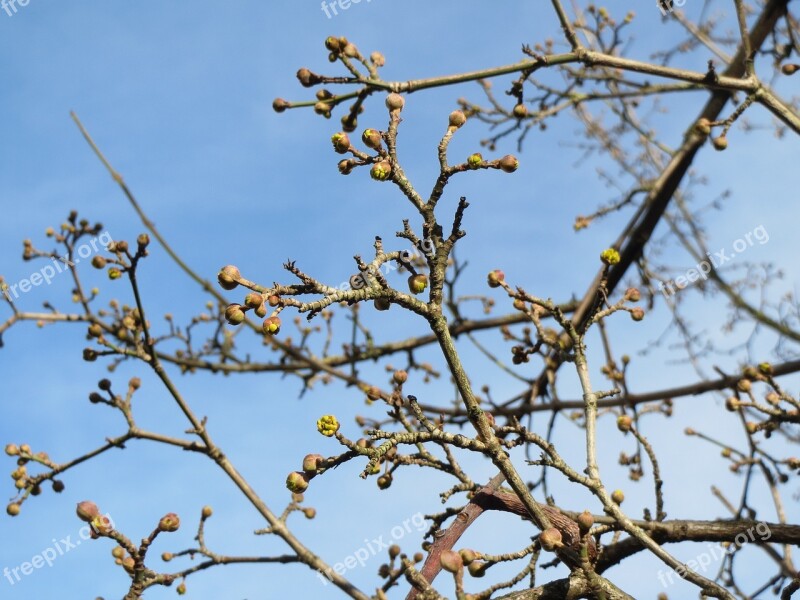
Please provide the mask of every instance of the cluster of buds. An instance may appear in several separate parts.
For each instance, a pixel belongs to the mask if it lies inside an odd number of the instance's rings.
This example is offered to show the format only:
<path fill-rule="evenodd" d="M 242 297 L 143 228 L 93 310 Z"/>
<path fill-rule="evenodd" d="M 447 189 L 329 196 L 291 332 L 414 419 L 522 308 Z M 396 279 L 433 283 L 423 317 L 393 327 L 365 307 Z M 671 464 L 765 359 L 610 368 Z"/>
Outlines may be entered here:
<path fill-rule="evenodd" d="M 257 317 L 264 318 L 268 313 L 268 306 L 277 308 L 280 304 L 280 298 L 275 295 L 267 295 L 257 292 L 250 292 L 245 297 L 243 304 L 235 303 L 229 304 L 224 311 L 224 315 L 228 324 L 235 326 L 241 325 L 246 319 L 246 312 L 252 309 Z M 241 273 L 237 267 L 229 265 L 220 270 L 217 278 L 221 287 L 226 290 L 232 290 L 242 284 Z M 278 315 L 280 308 L 262 321 L 262 331 L 264 335 L 276 335 L 280 331 L 281 321 Z"/>
<path fill-rule="evenodd" d="M 28 495 L 33 496 L 38 496 L 42 490 L 41 486 L 42 476 L 33 477 L 28 474 L 27 465 L 31 461 L 52 469 L 56 467 L 46 452 L 39 452 L 34 454 L 28 444 L 19 445 L 11 443 L 5 446 L 5 453 L 9 456 L 16 457 L 16 468 L 9 474 L 14 481 L 15 487 L 19 492 L 28 490 L 21 498 L 7 505 L 7 515 L 16 517 L 20 512 L 22 503 Z M 52 479 L 52 488 L 54 492 L 61 493 L 66 487 L 61 480 Z"/>
<path fill-rule="evenodd" d="M 512 155 L 506 155 L 498 159 L 491 161 L 485 161 L 481 153 L 474 153 L 468 156 L 465 164 L 467 169 L 473 170 L 483 168 L 499 169 L 506 173 L 512 173 L 518 169 L 519 165 L 518 159 Z"/>
<path fill-rule="evenodd" d="M 323 468 L 324 458 L 321 454 L 307 454 L 302 461 L 302 470 L 293 472 L 288 475 L 286 481 L 286 486 L 288 490 L 294 494 L 302 494 L 308 487 L 309 481 L 322 472 Z M 312 513 L 304 511 L 306 517 L 310 519 L 315 516 L 315 512 Z"/>
<path fill-rule="evenodd" d="M 325 415 L 318 419 L 316 423 L 318 432 L 327 437 L 332 437 L 339 430 L 340 424 L 334 415 Z"/>

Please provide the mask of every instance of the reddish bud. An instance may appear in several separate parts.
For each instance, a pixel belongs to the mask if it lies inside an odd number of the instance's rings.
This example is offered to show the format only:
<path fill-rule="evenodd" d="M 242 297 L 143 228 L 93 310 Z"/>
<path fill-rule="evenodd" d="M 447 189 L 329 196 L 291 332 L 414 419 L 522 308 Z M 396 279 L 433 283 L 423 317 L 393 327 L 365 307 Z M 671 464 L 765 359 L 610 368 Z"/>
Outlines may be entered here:
<path fill-rule="evenodd" d="M 499 270 L 494 270 L 488 273 L 487 282 L 490 288 L 495 288 L 500 287 L 502 281 L 504 281 L 504 275 L 503 271 Z"/>
<path fill-rule="evenodd" d="M 84 522 L 90 522 L 99 515 L 99 510 L 96 504 L 90 501 L 82 501 L 77 504 L 76 511 L 77 516 Z"/>
<path fill-rule="evenodd" d="M 158 525 L 158 529 L 163 532 L 174 532 L 178 530 L 180 526 L 180 520 L 177 514 L 173 513 L 168 513 L 161 518 Z"/>

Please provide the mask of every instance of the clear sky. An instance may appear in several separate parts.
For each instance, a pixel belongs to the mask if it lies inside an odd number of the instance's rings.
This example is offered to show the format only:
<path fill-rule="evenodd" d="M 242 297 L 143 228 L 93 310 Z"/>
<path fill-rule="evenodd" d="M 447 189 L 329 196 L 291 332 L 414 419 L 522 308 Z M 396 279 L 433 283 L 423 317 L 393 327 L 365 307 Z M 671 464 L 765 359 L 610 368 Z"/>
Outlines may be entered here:
<path fill-rule="evenodd" d="M 223 264 L 234 263 L 253 280 L 292 282 L 280 266 L 288 258 L 324 282 L 337 286 L 353 272 L 353 254 L 369 256 L 376 234 L 390 242 L 412 211 L 393 187 L 372 182 L 364 171 L 341 177 L 328 139 L 338 126 L 306 110 L 274 114 L 273 98 L 311 99 L 293 76 L 300 66 L 338 75 L 322 44 L 327 35 L 345 35 L 367 53 L 378 49 L 386 55 L 385 79 L 405 80 L 512 63 L 519 59 L 521 44 L 561 38 L 548 2 L 361 1 L 333 14 L 314 2 L 154 2 L 17 0 L 16 12 L 0 11 L 0 271 L 10 283 L 29 277 L 41 266 L 20 259 L 24 237 L 49 250 L 45 227 L 60 225 L 71 209 L 102 225 L 112 239 L 133 241 L 144 228 L 68 117 L 74 109 L 175 250 L 198 272 L 211 280 Z M 280 554 L 287 550 L 277 539 L 251 535 L 264 524 L 228 480 L 205 459 L 138 441 L 65 474 L 63 494 L 45 493 L 26 502 L 19 518 L 0 517 L 0 569 L 16 567 L 71 537 L 75 547 L 14 584 L 0 578 L 0 599 L 120 598 L 128 578 L 111 557 L 110 541 L 81 542 L 74 503 L 93 499 L 130 538 L 144 537 L 165 512 L 175 511 L 184 519 L 180 532 L 158 539 L 152 555 L 154 569 L 183 568 L 188 560 L 163 565 L 157 555 L 189 547 L 202 505 L 215 507 L 205 535 L 212 550 L 230 554 Z M 615 191 L 596 175 L 607 163 L 581 151 L 582 126 L 567 114 L 528 138 L 515 175 L 481 171 L 455 180 L 441 204 L 451 212 L 462 193 L 470 199 L 459 256 L 469 260 L 461 294 L 486 293 L 485 272 L 502 267 L 513 284 L 560 301 L 583 292 L 598 266 L 597 257 L 628 217 L 610 219 L 576 235 L 572 220 L 615 198 Z M 125 363 L 109 376 L 104 362 L 83 362 L 84 326 L 37 327 L 27 322 L 6 332 L 0 352 L 0 442 L 27 443 L 62 463 L 125 431 L 121 416 L 86 400 L 99 379 L 108 375 L 119 392 L 135 374 L 144 380 L 135 401 L 140 426 L 178 436 L 187 426 L 163 388 L 141 364 Z M 279 513 L 289 498 L 283 481 L 307 452 L 336 453 L 336 444 L 317 435 L 313 422 L 323 413 L 336 412 L 350 437 L 359 437 L 352 415 L 381 416 L 354 390 L 321 386 L 298 400 L 299 383 L 272 375 L 224 377 L 174 375 L 182 392 L 208 423 L 216 440 L 270 506 Z M 723 248 L 762 225 L 770 240 L 748 249 L 742 263 L 772 262 L 785 273 L 774 295 L 796 289 L 797 138 L 777 139 L 767 126 L 747 133 L 734 127 L 726 154 L 703 148 L 694 167 L 707 181 L 693 190 L 699 206 L 731 190 L 722 212 L 709 212 L 705 223 L 711 249 Z M 306 502 L 318 509 L 316 520 L 290 519 L 300 539 L 333 565 L 376 538 L 391 539 L 394 527 L 441 508 L 437 493 L 450 483 L 436 475 L 406 469 L 387 493 L 356 476 L 363 465 L 350 464 L 312 483 Z M 740 484 L 713 449 L 680 433 L 688 424 L 742 445 L 743 438 L 716 396 L 676 400 L 675 418 L 654 420 L 648 434 L 665 462 L 667 509 L 673 518 L 716 518 L 726 513 L 708 491 L 714 483 L 736 499 Z M 228 566 L 190 577 L 187 598 L 199 599 L 341 598 L 303 566 Z M 484 102 L 479 86 L 471 84 L 410 95 L 403 113 L 399 153 L 409 176 L 426 190 L 437 173 L 436 146 L 458 97 Z M 636 326 L 621 315 L 610 325 L 619 353 L 632 353 L 631 380 L 639 393 L 694 380 L 690 367 L 670 362 L 667 348 L 678 341 L 662 305 Z M 171 312 L 179 323 L 204 310 L 206 299 L 155 244 L 140 274 L 145 303 L 160 334 L 167 328 L 160 315 Z M 739 365 L 749 328 L 719 337 L 728 313 L 721 299 L 692 298 L 693 324 L 716 338 L 727 352 L 707 359 L 730 373 Z M 629 55 L 643 59 L 680 41 L 682 32 L 648 1 L 638 4 Z M 652 503 L 649 479 L 635 486 L 615 464 L 617 454 L 634 448 L 606 418 L 601 458 L 610 487 L 625 487 L 633 516 Z M 508 515 L 489 515 L 463 543 L 496 553 L 519 549 L 533 532 Z M 651 117 L 667 144 L 677 145 L 706 97 L 704 93 L 667 99 Z M 638 599 L 662 592 L 656 560 L 642 559 L 608 573 Z M 519 384 L 487 364 L 465 340 L 460 345 L 478 386 L 490 382 L 495 398 L 519 392 Z M 19 307 L 34 312 L 47 300 L 64 312 L 71 310 L 69 280 L 61 276 L 24 294 Z M 379 342 L 423 331 L 423 324 L 392 311 L 391 317 L 367 316 Z M 470 123 L 450 146 L 455 157 L 479 151 L 486 125 Z M 86 281 L 101 288 L 101 298 L 132 302 L 123 282 L 110 282 L 84 263 Z M 372 593 L 383 557 L 370 557 L 366 565 L 346 574 Z M 561 421 L 561 452 L 579 463 L 581 432 Z M 556 499 L 569 509 L 598 508 L 588 497 L 566 493 L 571 487 L 555 484 Z M 453 394 L 446 381 L 415 388 L 420 398 L 442 403 Z M 386 128 L 382 102 L 373 98 L 359 125 Z M 690 268 L 695 261 L 668 243 L 663 260 L 675 268 Z M 417 552 L 421 536 L 414 526 L 397 539 L 406 552 Z M 758 360 L 773 360 L 768 336 L 753 346 Z M 490 464 L 472 461 L 473 478 L 492 477 Z M 797 521 L 793 482 L 786 486 L 789 516 Z M 517 151 L 514 141 L 507 138 L 489 158 Z M 703 546 L 677 549 L 684 561 L 708 550 Z M 148 599 L 173 598 L 175 589 L 152 588 Z M 621 18 L 631 3 L 613 0 L 607 6 Z M 769 126 L 770 119 L 755 107 L 751 122 Z M 702 71 L 708 57 L 702 54 L 685 65 Z M 498 98 L 507 89 L 510 78 L 494 82 Z M 667 591 L 679 597 L 688 590 L 678 582 Z M 365 367 L 380 382 L 387 376 Z M 502 349 L 496 337 L 480 337 Z M 661 348 L 650 343 L 665 334 Z M 567 378 L 564 390 L 578 392 Z"/>

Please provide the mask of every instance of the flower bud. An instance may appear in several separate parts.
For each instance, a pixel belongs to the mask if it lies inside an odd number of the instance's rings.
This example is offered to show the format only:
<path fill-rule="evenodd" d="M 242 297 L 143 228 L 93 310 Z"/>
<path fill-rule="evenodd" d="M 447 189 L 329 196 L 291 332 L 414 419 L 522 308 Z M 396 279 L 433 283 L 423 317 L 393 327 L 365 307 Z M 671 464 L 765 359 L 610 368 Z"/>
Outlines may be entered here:
<path fill-rule="evenodd" d="M 286 481 L 286 486 L 288 490 L 294 493 L 303 493 L 308 487 L 309 477 L 303 472 L 296 471 L 288 474 Z"/>
<path fill-rule="evenodd" d="M 376 310 L 383 311 L 389 310 L 391 304 L 389 299 L 385 298 L 377 298 L 373 300 L 373 304 Z"/>
<path fill-rule="evenodd" d="M 93 267 L 97 269 L 102 269 L 106 267 L 107 261 L 103 256 L 97 255 L 92 258 L 91 263 Z"/>
<path fill-rule="evenodd" d="M 246 317 L 241 305 L 235 303 L 228 305 L 225 311 L 225 317 L 227 322 L 232 325 L 239 325 L 244 322 Z"/>
<path fill-rule="evenodd" d="M 296 76 L 299 81 L 303 87 L 311 87 L 320 81 L 320 77 L 313 73 L 307 68 L 302 68 L 297 71 Z"/>
<path fill-rule="evenodd" d="M 622 504 L 625 498 L 624 493 L 622 490 L 617 489 L 612 493 L 611 498 L 613 502 L 619 505 Z"/>
<path fill-rule="evenodd" d="M 320 101 L 315 103 L 313 109 L 315 113 L 323 116 L 326 118 L 330 118 L 331 114 L 331 106 L 329 102 L 324 101 Z"/>
<path fill-rule="evenodd" d="M 781 66 L 781 71 L 783 74 L 788 76 L 800 71 L 800 64 L 787 63 Z"/>
<path fill-rule="evenodd" d="M 373 65 L 379 68 L 385 66 L 385 58 L 383 54 L 377 51 L 375 51 L 370 54 L 370 60 Z"/>
<path fill-rule="evenodd" d="M 362 134 L 362 140 L 365 145 L 370 148 L 376 150 L 380 148 L 383 140 L 381 133 L 377 130 L 369 128 L 364 130 Z"/>
<path fill-rule="evenodd" d="M 483 160 L 481 153 L 472 153 L 467 159 L 467 165 L 469 168 L 476 169 L 482 164 Z"/>
<path fill-rule="evenodd" d="M 539 541 L 543 550 L 551 552 L 562 545 L 562 535 L 558 529 L 552 527 L 544 530 L 539 536 Z"/>
<path fill-rule="evenodd" d="M 391 111 L 400 111 L 403 109 L 405 101 L 403 97 L 399 94 L 395 93 L 390 93 L 386 98 L 385 103 L 387 108 Z"/>
<path fill-rule="evenodd" d="M 390 162 L 384 160 L 373 165 L 370 171 L 370 174 L 372 178 L 378 181 L 385 181 L 389 179 L 392 171 L 392 167 Z"/>
<path fill-rule="evenodd" d="M 53 480 L 52 485 L 52 489 L 55 493 L 59 493 L 63 492 L 65 488 L 65 484 L 60 480 Z"/>
<path fill-rule="evenodd" d="M 520 103 L 515 105 L 513 109 L 513 116 L 519 119 L 525 118 L 528 114 L 528 110 L 526 104 Z"/>
<path fill-rule="evenodd" d="M 594 524 L 594 519 L 592 514 L 588 510 L 584 510 L 578 517 L 577 520 L 580 530 L 583 533 L 588 532 Z"/>
<path fill-rule="evenodd" d="M 617 426 L 620 431 L 625 433 L 630 432 L 632 428 L 633 419 L 628 415 L 620 415 L 617 419 Z"/>
<path fill-rule="evenodd" d="M 184 582 L 183 582 L 178 585 L 176 589 L 176 593 L 179 595 L 185 595 L 186 591 L 186 586 Z"/>
<path fill-rule="evenodd" d="M 229 265 L 222 268 L 218 274 L 218 281 L 221 287 L 226 290 L 230 290 L 235 289 L 238 285 L 238 281 L 241 277 L 240 271 L 236 266 Z"/>
<path fill-rule="evenodd" d="M 504 281 L 504 275 L 503 271 L 499 270 L 490 271 L 487 277 L 487 282 L 489 287 L 494 288 L 500 287 L 502 281 Z"/>
<path fill-rule="evenodd" d="M 6 511 L 9 516 L 13 517 L 19 515 L 21 510 L 21 507 L 19 503 L 9 503 L 7 507 Z"/>
<path fill-rule="evenodd" d="M 120 559 L 120 560 L 124 557 L 125 553 L 125 552 L 124 548 L 120 546 L 117 546 L 112 549 L 111 555 L 116 559 Z"/>
<path fill-rule="evenodd" d="M 264 298 L 262 294 L 255 292 L 251 292 L 246 295 L 245 300 L 245 305 L 250 308 L 255 309 L 264 304 Z"/>
<path fill-rule="evenodd" d="M 377 486 L 382 490 L 388 489 L 392 483 L 392 477 L 390 474 L 386 473 L 377 478 Z"/>
<path fill-rule="evenodd" d="M 451 573 L 456 573 L 463 568 L 464 563 L 460 554 L 452 550 L 444 550 L 440 556 L 440 562 L 443 569 Z"/>
<path fill-rule="evenodd" d="M 465 124 L 467 120 L 467 118 L 463 111 L 459 110 L 455 110 L 449 114 L 449 126 L 455 128 L 459 128 Z"/>
<path fill-rule="evenodd" d="M 77 516 L 84 522 L 90 522 L 99 515 L 99 510 L 96 504 L 90 501 L 82 501 L 77 504 L 76 511 Z"/>
<path fill-rule="evenodd" d="M 645 314 L 644 310 L 640 307 L 635 307 L 630 310 L 631 318 L 635 321 L 640 321 L 644 319 Z"/>
<path fill-rule="evenodd" d="M 427 288 L 428 284 L 428 277 L 424 274 L 419 274 L 415 275 L 411 275 L 408 280 L 409 291 L 414 294 L 420 294 Z"/>
<path fill-rule="evenodd" d="M 501 170 L 507 173 L 511 173 L 517 170 L 519 163 L 518 159 L 512 155 L 506 155 L 499 160 L 499 166 Z"/>
<path fill-rule="evenodd" d="M 600 256 L 602 262 L 607 265 L 615 265 L 619 263 L 621 259 L 619 252 L 613 248 L 608 248 L 602 252 Z"/>
<path fill-rule="evenodd" d="M 393 379 L 396 384 L 402 384 L 406 382 L 408 378 L 408 373 L 404 370 L 398 370 L 393 373 Z"/>
<path fill-rule="evenodd" d="M 325 47 L 331 52 L 339 52 L 340 48 L 339 38 L 333 36 L 329 36 L 325 41 Z"/>
<path fill-rule="evenodd" d="M 631 287 L 626 290 L 624 297 L 626 301 L 638 302 L 641 297 L 640 291 L 636 288 Z"/>
<path fill-rule="evenodd" d="M 164 562 L 168 562 L 172 560 L 174 556 L 172 553 L 168 552 L 163 552 L 161 556 L 161 557 Z"/>
<path fill-rule="evenodd" d="M 477 560 L 472 562 L 468 566 L 468 570 L 471 576 L 475 578 L 480 578 L 484 576 L 488 567 L 489 563 Z"/>
<path fill-rule="evenodd" d="M 340 426 L 338 421 L 334 415 L 325 415 L 316 421 L 318 432 L 327 437 L 331 437 L 338 431 Z"/>
<path fill-rule="evenodd" d="M 19 454 L 19 449 L 17 445 L 15 444 L 7 444 L 5 447 L 5 453 L 10 456 L 15 456 Z"/>
<path fill-rule="evenodd" d="M 347 175 L 351 173 L 353 169 L 357 165 L 355 161 L 351 159 L 344 159 L 338 162 L 337 168 L 342 175 Z"/>
<path fill-rule="evenodd" d="M 323 455 L 317 454 L 309 454 L 304 457 L 302 464 L 302 470 L 309 474 L 316 473 L 320 465 L 324 459 Z"/>
<path fill-rule="evenodd" d="M 712 139 L 712 144 L 716 151 L 724 151 L 728 147 L 728 143 L 727 138 L 723 135 Z"/>
<path fill-rule="evenodd" d="M 465 566 L 469 566 L 473 562 L 478 559 L 478 553 L 471 549 L 460 549 L 459 553 Z"/>
<path fill-rule="evenodd" d="M 710 120 L 705 117 L 701 118 L 695 123 L 694 128 L 697 133 L 701 135 L 706 136 L 710 134 L 712 129 Z"/>
<path fill-rule="evenodd" d="M 180 525 L 180 520 L 177 514 L 173 513 L 168 513 L 161 518 L 158 525 L 158 529 L 163 532 L 174 532 L 178 530 Z"/>
<path fill-rule="evenodd" d="M 135 570 L 135 560 L 129 556 L 122 559 L 121 564 L 127 573 L 133 574 Z"/>
<path fill-rule="evenodd" d="M 310 520 L 315 518 L 316 514 L 316 509 L 315 509 L 311 507 L 307 507 L 302 510 L 302 511 L 305 517 Z"/>
<path fill-rule="evenodd" d="M 342 154 L 347 153 L 351 146 L 349 138 L 347 134 L 343 132 L 338 132 L 333 135 L 331 139 L 335 152 Z"/>
<path fill-rule="evenodd" d="M 357 118 L 348 114 L 342 116 L 341 120 L 342 126 L 344 132 L 351 133 L 355 131 L 357 127 Z"/>
<path fill-rule="evenodd" d="M 269 317 L 263 321 L 262 326 L 262 332 L 266 335 L 276 335 L 280 330 L 281 325 L 281 321 L 278 317 L 272 316 L 274 317 Z"/>
<path fill-rule="evenodd" d="M 273 101 L 272 106 L 273 110 L 278 113 L 281 113 L 291 106 L 290 102 L 289 102 L 281 98 L 277 98 Z"/>
<path fill-rule="evenodd" d="M 207 505 L 202 508 L 201 515 L 202 519 L 207 519 L 211 517 L 213 513 L 213 510 L 211 506 Z"/>

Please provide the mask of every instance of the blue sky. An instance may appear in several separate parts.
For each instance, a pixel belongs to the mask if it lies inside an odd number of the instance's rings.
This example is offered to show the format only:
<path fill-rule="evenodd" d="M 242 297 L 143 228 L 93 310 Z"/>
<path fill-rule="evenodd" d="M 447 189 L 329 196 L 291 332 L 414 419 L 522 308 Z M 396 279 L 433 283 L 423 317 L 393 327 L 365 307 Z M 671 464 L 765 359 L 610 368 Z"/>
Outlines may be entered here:
<path fill-rule="evenodd" d="M 117 239 L 133 240 L 144 229 L 68 117 L 74 109 L 162 233 L 195 270 L 212 280 L 220 266 L 234 262 L 251 280 L 290 282 L 280 267 L 287 257 L 324 282 L 337 286 L 353 272 L 352 254 L 369 255 L 375 234 L 390 241 L 412 211 L 394 188 L 371 181 L 363 171 L 342 178 L 328 140 L 338 125 L 306 111 L 272 112 L 273 98 L 309 99 L 293 75 L 300 66 L 332 73 L 322 42 L 329 35 L 345 35 L 366 52 L 381 50 L 386 57 L 385 78 L 404 80 L 511 63 L 519 59 L 521 45 L 559 36 L 549 3 L 482 3 L 363 0 L 329 19 L 318 2 L 112 2 L 50 3 L 32 0 L 11 17 L 0 11 L 0 99 L 2 130 L 0 146 L 0 273 L 11 283 L 30 276 L 40 266 L 20 260 L 22 238 L 49 249 L 45 227 L 58 226 L 73 207 Z M 579 123 L 565 114 L 528 139 L 515 175 L 481 171 L 454 180 L 440 206 L 446 215 L 464 193 L 471 203 L 458 256 L 469 259 L 461 293 L 485 293 L 485 272 L 497 267 L 530 292 L 560 300 L 582 293 L 597 267 L 597 253 L 614 239 L 628 215 L 609 219 L 575 235 L 572 220 L 616 196 L 595 174 L 604 163 L 574 147 L 584 138 Z M 185 526 L 154 546 L 155 568 L 165 567 L 155 555 L 189 546 L 202 505 L 216 508 L 205 533 L 212 550 L 233 554 L 280 554 L 286 550 L 278 540 L 250 534 L 265 523 L 209 461 L 138 441 L 67 473 L 62 495 L 46 492 L 26 503 L 19 518 L 0 518 L 0 567 L 14 568 L 67 536 L 77 541 L 81 524 L 74 516 L 74 502 L 92 498 L 131 538 L 142 538 L 165 512 L 179 512 Z M 187 426 L 163 388 L 141 365 L 124 363 L 110 377 L 103 362 L 82 362 L 83 326 L 36 327 L 26 322 L 6 332 L 0 362 L 0 442 L 28 443 L 62 463 L 101 444 L 105 437 L 125 432 L 120 416 L 86 401 L 97 380 L 107 375 L 121 392 L 131 375 L 144 382 L 134 401 L 140 426 L 179 436 Z M 336 453 L 336 444 L 316 434 L 314 420 L 328 411 L 341 416 L 351 438 L 359 436 L 353 414 L 381 415 L 358 394 L 333 384 L 298 398 L 298 381 L 271 376 L 211 377 L 173 374 L 183 394 L 209 422 L 213 436 L 274 511 L 280 511 L 289 497 L 282 482 L 308 452 Z M 735 127 L 724 155 L 704 148 L 694 166 L 708 181 L 694 190 L 701 205 L 732 189 L 725 211 L 711 213 L 705 223 L 711 249 L 726 247 L 761 224 L 769 232 L 769 242 L 742 252 L 742 261 L 771 262 L 785 271 L 774 295 L 796 289 L 796 179 L 791 160 L 800 150 L 796 137 L 777 140 L 769 127 L 746 134 Z M 435 512 L 447 480 L 433 473 L 405 470 L 387 493 L 357 477 L 362 465 L 350 464 L 314 482 L 306 501 L 318 509 L 317 520 L 290 520 L 301 540 L 333 564 L 418 514 Z M 688 424 L 742 445 L 743 439 L 718 397 L 677 400 L 675 417 L 668 421 L 653 416 L 648 434 L 663 457 L 670 517 L 714 518 L 725 514 L 708 491 L 714 483 L 736 498 L 740 483 L 711 449 L 680 432 Z M 111 544 L 104 540 L 80 545 L 13 585 L 0 579 L 1 598 L 120 597 L 128 578 L 110 558 Z M 437 173 L 436 146 L 458 97 L 484 101 L 476 83 L 410 95 L 400 132 L 400 157 L 410 178 L 427 190 Z M 188 580 L 188 598 L 341 597 L 303 567 L 230 567 L 209 570 Z M 620 315 L 609 324 L 619 353 L 632 353 L 631 383 L 640 392 L 694 380 L 689 366 L 670 363 L 669 343 L 641 357 L 634 354 L 666 331 L 671 344 L 669 315 L 660 306 L 639 325 Z M 155 244 L 139 275 L 145 302 L 162 333 L 167 311 L 181 322 L 203 310 L 206 299 Z M 730 351 L 709 361 L 730 372 L 737 368 L 748 329 L 719 337 L 727 312 L 720 299 L 692 298 L 690 317 Z M 633 516 L 652 501 L 649 483 L 632 484 L 615 464 L 619 451 L 633 448 L 608 418 L 601 422 L 603 471 L 611 487 L 625 487 Z M 646 1 L 634 22 L 630 55 L 641 58 L 676 43 L 682 33 Z M 518 548 L 533 534 L 508 515 L 489 515 L 463 542 L 498 554 Z M 651 115 L 666 144 L 677 145 L 706 95 L 668 98 L 667 112 Z M 651 597 L 660 591 L 657 560 L 643 559 L 610 572 L 635 597 Z M 477 386 L 491 382 L 494 398 L 514 394 L 520 389 L 464 341 L 459 343 Z M 34 312 L 46 301 L 69 312 L 70 283 L 62 276 L 25 294 L 19 306 Z M 382 341 L 422 331 L 422 323 L 393 310 L 389 317 L 369 311 L 365 318 Z M 472 122 L 459 132 L 450 149 L 455 158 L 479 150 L 486 127 Z M 129 289 L 85 268 L 86 281 L 101 288 L 101 298 L 130 302 Z M 559 431 L 561 453 L 581 464 L 580 431 L 562 421 Z M 382 557 L 346 574 L 371 593 Z M 417 396 L 444 403 L 453 393 L 446 379 L 425 388 L 417 378 Z M 598 507 L 563 483 L 553 489 L 566 508 Z M 385 111 L 376 97 L 359 120 L 361 126 L 385 128 Z M 664 261 L 679 269 L 691 268 L 695 260 L 668 245 Z M 467 461 L 476 480 L 494 474 L 486 461 Z M 410 554 L 418 549 L 420 533 L 407 531 L 399 541 Z M 755 346 L 758 359 L 772 360 L 768 335 Z M 798 519 L 792 484 L 785 485 L 790 517 Z M 675 551 L 686 561 L 704 550 L 687 545 Z M 147 598 L 174 598 L 174 589 L 153 588 Z M 488 158 L 517 151 L 509 138 Z M 564 393 L 577 393 L 577 383 L 565 374 Z M 769 125 L 769 119 L 756 107 L 751 121 Z M 382 370 L 366 366 L 363 372 L 385 382 Z M 629 3 L 607 3 L 621 18 Z M 498 97 L 511 80 L 495 81 Z M 777 88 L 788 96 L 796 89 L 781 83 Z M 500 348 L 495 335 L 479 338 Z M 498 540 L 498 527 L 512 530 Z"/>

